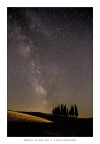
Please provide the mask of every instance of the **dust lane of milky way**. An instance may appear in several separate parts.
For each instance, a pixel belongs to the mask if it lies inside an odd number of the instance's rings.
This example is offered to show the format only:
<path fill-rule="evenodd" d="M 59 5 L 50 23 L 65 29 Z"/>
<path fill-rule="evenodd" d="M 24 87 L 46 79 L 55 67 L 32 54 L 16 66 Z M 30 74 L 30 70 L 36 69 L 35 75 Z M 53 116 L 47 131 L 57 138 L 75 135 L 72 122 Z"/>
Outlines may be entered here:
<path fill-rule="evenodd" d="M 93 100 L 92 83 L 92 72 L 93 64 L 92 66 L 93 48 L 93 8 L 8 8 L 7 17 L 7 37 L 8 67 L 8 109 L 16 110 L 31 111 L 37 111 L 51 113 L 53 107 L 54 107 L 61 103 L 65 104 L 70 108 L 70 104 L 76 104 L 79 110 L 80 117 L 92 117 L 92 104 Z"/>

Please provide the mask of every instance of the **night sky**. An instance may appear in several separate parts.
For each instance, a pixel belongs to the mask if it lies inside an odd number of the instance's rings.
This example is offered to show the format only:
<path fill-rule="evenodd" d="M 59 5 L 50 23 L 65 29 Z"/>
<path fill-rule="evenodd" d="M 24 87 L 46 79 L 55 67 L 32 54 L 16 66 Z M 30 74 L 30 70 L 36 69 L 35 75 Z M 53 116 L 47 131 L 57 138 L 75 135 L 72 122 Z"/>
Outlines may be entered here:
<path fill-rule="evenodd" d="M 8 90 L 7 89 L 8 105 L 8 109 L 12 110 L 29 111 L 38 111 L 42 112 L 51 113 L 53 108 L 59 104 L 65 104 L 69 109 L 72 104 L 76 104 L 78 108 L 79 113 L 79 117 L 92 117 L 93 109 L 93 77 L 92 79 L 93 71 L 93 8 L 7 8 L 7 64 L 7 71 L 8 80 L 7 84 Z"/>

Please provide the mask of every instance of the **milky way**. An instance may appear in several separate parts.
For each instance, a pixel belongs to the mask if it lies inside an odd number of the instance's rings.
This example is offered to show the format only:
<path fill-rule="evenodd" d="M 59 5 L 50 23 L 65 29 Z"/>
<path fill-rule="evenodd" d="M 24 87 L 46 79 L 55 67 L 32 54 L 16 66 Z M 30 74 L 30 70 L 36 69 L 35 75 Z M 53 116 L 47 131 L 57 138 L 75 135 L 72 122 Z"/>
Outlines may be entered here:
<path fill-rule="evenodd" d="M 7 44 L 8 74 L 8 109 L 16 110 L 33 111 L 38 111 L 50 113 L 52 112 L 52 108 L 62 103 L 67 105 L 68 108 L 72 104 L 76 104 L 79 110 L 80 117 L 92 117 L 92 102 L 93 94 L 92 89 L 93 89 L 92 85 L 93 61 L 92 63 L 93 53 L 93 9 L 91 8 L 8 8 L 7 17 Z"/>

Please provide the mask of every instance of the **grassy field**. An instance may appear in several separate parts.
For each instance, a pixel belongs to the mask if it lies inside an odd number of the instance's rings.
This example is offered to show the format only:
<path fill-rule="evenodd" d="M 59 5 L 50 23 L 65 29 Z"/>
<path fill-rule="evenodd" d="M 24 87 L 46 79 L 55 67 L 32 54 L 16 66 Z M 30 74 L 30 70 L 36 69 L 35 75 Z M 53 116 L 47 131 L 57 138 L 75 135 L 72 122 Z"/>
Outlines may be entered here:
<path fill-rule="evenodd" d="M 8 111 L 8 121 L 11 122 L 28 122 L 41 123 L 51 123 L 51 121 L 47 120 L 44 118 L 43 118 L 36 116 L 28 114 L 18 112 Z"/>
<path fill-rule="evenodd" d="M 47 137 L 45 136 L 52 137 L 72 137 L 92 137 L 93 135 L 93 118 L 67 118 L 63 116 L 55 116 L 51 114 L 47 114 L 38 112 L 18 112 L 8 111 L 7 118 L 8 118 L 7 125 L 7 136 L 11 137 Z"/>

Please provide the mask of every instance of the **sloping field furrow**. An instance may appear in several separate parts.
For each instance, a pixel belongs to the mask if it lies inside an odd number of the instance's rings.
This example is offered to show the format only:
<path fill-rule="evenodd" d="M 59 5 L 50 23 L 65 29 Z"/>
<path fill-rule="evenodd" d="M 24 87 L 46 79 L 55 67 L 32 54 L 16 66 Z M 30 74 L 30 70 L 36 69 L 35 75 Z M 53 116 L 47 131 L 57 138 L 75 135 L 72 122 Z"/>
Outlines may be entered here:
<path fill-rule="evenodd" d="M 34 116 L 27 114 L 16 112 L 12 111 L 8 111 L 7 114 L 8 123 L 9 122 L 30 122 L 43 123 L 51 123 L 53 122 L 46 119 L 40 117 Z"/>

